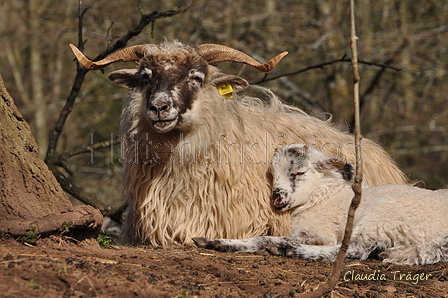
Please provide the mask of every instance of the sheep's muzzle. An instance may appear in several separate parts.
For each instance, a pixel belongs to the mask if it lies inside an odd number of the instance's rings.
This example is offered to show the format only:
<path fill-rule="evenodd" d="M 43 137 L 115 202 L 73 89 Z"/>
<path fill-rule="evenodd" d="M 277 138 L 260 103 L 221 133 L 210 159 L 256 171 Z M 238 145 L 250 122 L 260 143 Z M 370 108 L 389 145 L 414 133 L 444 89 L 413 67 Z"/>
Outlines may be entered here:
<path fill-rule="evenodd" d="M 177 125 L 179 118 L 179 113 L 177 109 L 173 105 L 173 101 L 168 94 L 164 92 L 160 92 L 155 95 L 151 98 L 150 103 L 148 109 L 148 118 L 154 130 L 160 133 L 167 132 L 171 130 Z"/>

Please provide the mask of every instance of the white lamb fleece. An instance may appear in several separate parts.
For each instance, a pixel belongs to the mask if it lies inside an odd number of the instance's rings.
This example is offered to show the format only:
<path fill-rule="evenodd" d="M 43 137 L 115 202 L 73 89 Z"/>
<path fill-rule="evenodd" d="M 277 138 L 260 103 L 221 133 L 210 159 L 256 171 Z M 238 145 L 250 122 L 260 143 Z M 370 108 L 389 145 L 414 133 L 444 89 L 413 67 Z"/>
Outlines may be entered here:
<path fill-rule="evenodd" d="M 273 206 L 282 211 L 291 210 L 291 235 L 283 237 L 257 237 L 241 240 L 194 238 L 195 242 L 198 246 L 222 251 L 259 252 L 267 250 L 274 254 L 316 260 L 335 260 L 343 237 L 349 206 L 354 195 L 351 186 L 353 175 L 353 167 L 341 159 L 325 157 L 322 153 L 308 146 L 291 144 L 276 152 L 272 162 L 274 180 L 273 189 Z M 385 262 L 412 265 L 421 265 L 448 261 L 448 190 L 434 191 L 406 185 L 386 185 L 371 187 L 364 185 L 362 189 L 362 200 L 355 214 L 353 232 L 347 254 L 348 258 L 366 260 L 373 251 L 379 252 L 379 257 Z"/>

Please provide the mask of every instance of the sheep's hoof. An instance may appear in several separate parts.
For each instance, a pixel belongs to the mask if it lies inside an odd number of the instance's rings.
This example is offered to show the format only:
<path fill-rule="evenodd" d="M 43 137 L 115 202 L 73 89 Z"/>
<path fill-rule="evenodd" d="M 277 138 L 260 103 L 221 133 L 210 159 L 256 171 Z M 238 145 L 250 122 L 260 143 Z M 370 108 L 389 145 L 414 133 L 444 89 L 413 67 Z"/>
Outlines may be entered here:
<path fill-rule="evenodd" d="M 274 244 L 270 244 L 265 247 L 265 248 L 268 253 L 272 255 L 279 256 L 286 256 L 286 249 L 283 247 L 278 246 L 280 245 Z"/>
<path fill-rule="evenodd" d="M 209 247 L 208 247 L 212 241 L 212 240 L 207 238 L 201 237 L 196 237 L 191 239 L 193 240 L 193 241 L 197 247 L 202 248 L 211 248 Z"/>
<path fill-rule="evenodd" d="M 239 251 L 238 247 L 230 245 L 228 245 L 224 243 L 219 239 L 214 240 L 212 239 L 201 237 L 194 237 L 196 238 L 192 238 L 193 242 L 195 243 L 197 247 L 202 248 L 214 250 L 222 252 L 234 252 Z"/>
<path fill-rule="evenodd" d="M 270 244 L 266 246 L 266 248 L 267 252 L 272 255 L 279 256 L 294 258 L 296 258 L 295 252 L 295 248 L 292 245 L 288 244 Z"/>

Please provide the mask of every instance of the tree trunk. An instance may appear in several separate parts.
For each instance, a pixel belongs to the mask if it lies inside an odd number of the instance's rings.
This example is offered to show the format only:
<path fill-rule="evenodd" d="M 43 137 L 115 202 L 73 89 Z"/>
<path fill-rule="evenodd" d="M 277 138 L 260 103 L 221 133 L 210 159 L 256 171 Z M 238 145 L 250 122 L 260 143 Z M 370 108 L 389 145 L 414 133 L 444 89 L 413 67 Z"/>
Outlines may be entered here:
<path fill-rule="evenodd" d="M 72 206 L 66 195 L 40 156 L 38 147 L 29 126 L 15 106 L 14 102 L 4 86 L 2 78 L 0 74 L 0 203 L 0 233 L 7 233 L 20 236 L 30 229 L 30 223 L 42 234 L 46 234 L 58 231 L 63 225 L 73 232 L 71 236 L 82 238 L 95 236 L 99 231 L 102 221 L 102 215 L 98 210 L 90 206 Z"/>

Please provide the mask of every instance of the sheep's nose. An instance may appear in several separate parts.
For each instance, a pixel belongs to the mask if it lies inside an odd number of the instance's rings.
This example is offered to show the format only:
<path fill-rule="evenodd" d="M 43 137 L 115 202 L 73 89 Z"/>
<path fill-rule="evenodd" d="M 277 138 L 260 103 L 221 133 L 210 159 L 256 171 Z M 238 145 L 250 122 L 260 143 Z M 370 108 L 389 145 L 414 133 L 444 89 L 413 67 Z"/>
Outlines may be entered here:
<path fill-rule="evenodd" d="M 150 108 L 150 110 L 156 112 L 157 114 L 161 114 L 159 113 L 168 109 L 168 105 L 164 104 L 163 104 L 159 106 L 155 105 L 151 105 Z"/>
<path fill-rule="evenodd" d="M 153 120 L 165 120 L 168 116 L 168 118 L 172 118 L 173 102 L 171 98 L 169 98 L 168 94 L 164 92 L 160 92 L 160 93 L 155 94 L 151 99 L 148 106 L 148 116 Z"/>

